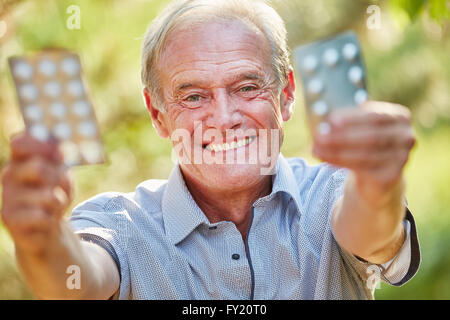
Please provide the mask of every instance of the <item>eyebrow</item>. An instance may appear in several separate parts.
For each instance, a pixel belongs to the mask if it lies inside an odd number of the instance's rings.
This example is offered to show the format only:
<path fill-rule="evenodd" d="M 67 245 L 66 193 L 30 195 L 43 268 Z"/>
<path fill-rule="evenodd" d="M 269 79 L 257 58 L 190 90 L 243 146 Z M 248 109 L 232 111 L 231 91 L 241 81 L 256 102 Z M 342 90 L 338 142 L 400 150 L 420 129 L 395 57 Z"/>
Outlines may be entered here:
<path fill-rule="evenodd" d="M 248 73 L 244 73 L 231 77 L 231 79 L 230 83 L 234 83 L 245 80 L 256 80 L 261 83 L 264 83 L 264 77 L 256 73 L 250 72 Z M 189 88 L 198 86 L 201 87 L 201 82 L 185 82 L 176 88 L 177 91 L 181 91 Z"/>

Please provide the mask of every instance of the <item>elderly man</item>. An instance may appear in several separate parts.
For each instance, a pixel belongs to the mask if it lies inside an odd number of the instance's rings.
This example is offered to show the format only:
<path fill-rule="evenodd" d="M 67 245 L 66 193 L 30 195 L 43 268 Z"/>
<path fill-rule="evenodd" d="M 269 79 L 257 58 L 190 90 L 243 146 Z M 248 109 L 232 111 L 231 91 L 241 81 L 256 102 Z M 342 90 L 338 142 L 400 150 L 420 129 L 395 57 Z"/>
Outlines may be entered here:
<path fill-rule="evenodd" d="M 284 24 L 276 12 L 263 1 L 201 0 L 182 0 L 171 4 L 150 26 L 143 47 L 142 75 L 146 105 L 159 135 L 172 140 L 180 160 L 167 181 L 148 180 L 139 185 L 134 193 L 105 193 L 88 200 L 75 208 L 69 222 L 61 218 L 70 202 L 71 183 L 55 144 L 35 141 L 24 133 L 12 140 L 12 160 L 3 173 L 3 219 L 15 242 L 18 262 L 30 287 L 38 298 L 125 299 L 371 299 L 378 279 L 400 286 L 417 272 L 420 256 L 414 221 L 404 202 L 403 168 L 414 143 L 408 110 L 404 107 L 382 102 L 369 102 L 360 108 L 336 113 L 330 117 L 331 133 L 314 137 L 314 155 L 329 163 L 310 167 L 303 159 L 286 159 L 280 154 L 284 122 L 289 120 L 293 111 L 295 85 L 293 73 L 289 63 Z M 69 287 L 67 270 L 79 270 L 80 284 Z M 253 156 L 262 149 L 270 161 Z"/>

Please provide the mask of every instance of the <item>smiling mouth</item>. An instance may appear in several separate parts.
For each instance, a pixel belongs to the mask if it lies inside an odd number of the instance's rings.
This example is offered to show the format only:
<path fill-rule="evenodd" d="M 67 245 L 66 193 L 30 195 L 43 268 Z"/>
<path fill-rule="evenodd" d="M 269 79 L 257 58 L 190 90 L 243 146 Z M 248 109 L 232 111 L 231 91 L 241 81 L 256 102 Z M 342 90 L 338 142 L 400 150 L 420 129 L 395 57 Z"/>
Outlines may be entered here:
<path fill-rule="evenodd" d="M 256 139 L 256 136 L 250 136 L 252 137 L 247 137 L 239 140 L 221 144 L 215 144 L 211 143 L 204 146 L 204 149 L 206 149 L 209 151 L 219 152 L 231 150 L 241 148 L 239 147 L 244 147 L 248 145 Z"/>

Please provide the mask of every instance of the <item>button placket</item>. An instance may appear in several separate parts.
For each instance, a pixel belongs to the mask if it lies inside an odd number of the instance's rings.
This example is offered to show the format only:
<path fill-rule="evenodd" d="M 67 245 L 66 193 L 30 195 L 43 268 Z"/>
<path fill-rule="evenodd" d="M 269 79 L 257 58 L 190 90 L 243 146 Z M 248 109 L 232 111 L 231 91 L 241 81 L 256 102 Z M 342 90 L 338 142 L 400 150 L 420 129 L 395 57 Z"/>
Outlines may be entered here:
<path fill-rule="evenodd" d="M 223 273 L 228 275 L 232 274 L 233 278 L 229 278 L 224 282 L 232 283 L 233 290 L 237 291 L 239 296 L 243 298 L 247 297 L 251 289 L 251 273 L 249 263 L 246 257 L 245 250 L 245 245 L 242 240 L 242 236 L 236 226 L 231 221 L 223 235 L 223 236 L 228 248 L 221 256 L 225 259 L 224 264 L 220 267 L 227 270 Z"/>

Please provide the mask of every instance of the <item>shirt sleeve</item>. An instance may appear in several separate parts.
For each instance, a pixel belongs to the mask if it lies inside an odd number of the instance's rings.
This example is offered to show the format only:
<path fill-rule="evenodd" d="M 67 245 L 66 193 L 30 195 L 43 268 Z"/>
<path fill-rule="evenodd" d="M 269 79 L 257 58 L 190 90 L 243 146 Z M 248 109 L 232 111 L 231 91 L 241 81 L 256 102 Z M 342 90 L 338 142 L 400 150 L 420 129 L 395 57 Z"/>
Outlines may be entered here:
<path fill-rule="evenodd" d="M 380 280 L 394 286 L 400 286 L 409 281 L 418 271 L 421 257 L 418 236 L 414 218 L 408 207 L 406 199 L 405 198 L 406 212 L 403 222 L 406 232 L 406 236 L 403 245 L 395 257 L 390 261 L 384 264 L 374 264 L 364 260 L 352 254 L 340 246 L 336 241 L 343 263 L 356 273 L 359 279 L 363 281 L 365 286 L 372 290 Z M 333 176 L 334 185 L 333 202 L 334 204 L 343 195 L 345 183 L 348 174 L 348 170 L 340 169 Z"/>
<path fill-rule="evenodd" d="M 396 283 L 401 281 L 407 273 L 409 266 L 411 262 L 411 249 L 410 228 L 410 224 L 408 220 L 404 220 L 403 224 L 406 236 L 403 244 L 396 256 L 389 261 L 380 265 L 383 271 L 382 273 L 387 282 L 392 283 Z"/>
<path fill-rule="evenodd" d="M 403 246 L 394 259 L 381 266 L 383 270 L 384 281 L 395 286 L 401 286 L 412 278 L 417 272 L 419 268 L 421 257 L 417 232 L 414 219 L 408 207 L 407 210 L 404 223 L 407 233 L 407 235 Z"/>
<path fill-rule="evenodd" d="M 116 299 L 129 299 L 130 293 L 130 281 L 128 261 L 125 250 L 123 248 L 123 242 L 121 228 L 125 227 L 120 213 L 108 209 L 108 202 L 87 202 L 81 204 L 74 209 L 69 220 L 73 231 L 79 236 L 82 241 L 88 241 L 99 245 L 109 253 L 116 264 L 119 271 L 120 279 L 120 286 L 118 292 L 111 298 Z"/>
<path fill-rule="evenodd" d="M 401 248 L 394 258 L 383 264 L 374 264 L 357 257 L 338 245 L 343 259 L 353 269 L 358 273 L 369 289 L 373 289 L 380 280 L 394 286 L 398 286 L 402 285 L 411 279 L 416 273 L 419 267 L 420 261 L 420 251 L 414 219 L 408 208 L 406 214 L 403 224 L 405 228 L 406 234 L 405 240 Z"/>

